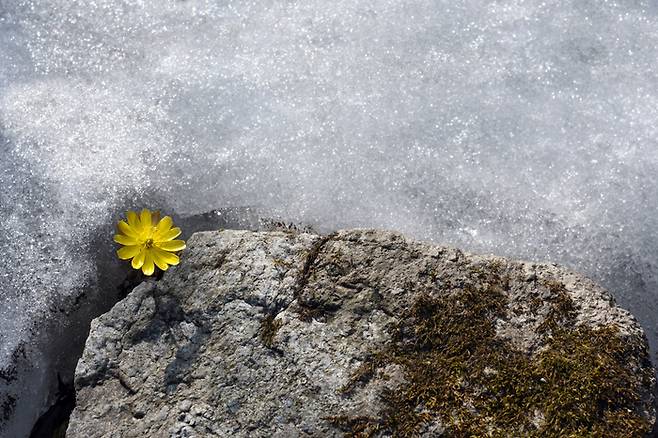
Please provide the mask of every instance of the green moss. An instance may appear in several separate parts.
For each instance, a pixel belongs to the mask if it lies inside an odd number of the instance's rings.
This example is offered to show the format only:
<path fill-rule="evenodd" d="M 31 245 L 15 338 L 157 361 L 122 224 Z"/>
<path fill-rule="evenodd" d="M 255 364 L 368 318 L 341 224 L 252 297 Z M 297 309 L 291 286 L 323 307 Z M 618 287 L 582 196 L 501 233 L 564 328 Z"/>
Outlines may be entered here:
<path fill-rule="evenodd" d="M 639 353 L 621 339 L 615 326 L 592 328 L 574 325 L 575 306 L 561 284 L 552 281 L 543 285 L 550 293 L 549 309 L 541 328 L 545 336 L 546 348 L 532 356 L 517 349 L 507 341 L 496 338 L 496 321 L 507 314 L 507 279 L 497 274 L 476 269 L 471 272 L 471 280 L 445 286 L 441 292 L 421 294 L 391 333 L 391 346 L 375 353 L 355 371 L 351 380 L 342 390 L 347 395 L 372 378 L 385 366 L 394 364 L 400 367 L 404 375 L 404 383 L 385 389 L 380 395 L 384 407 L 377 418 L 335 416 L 327 419 L 350 436 L 368 437 L 386 433 L 396 436 L 416 436 L 429 421 L 438 420 L 446 429 L 446 436 L 507 436 L 552 437 L 611 436 L 640 437 L 648 433 L 649 424 L 636 413 L 641 409 L 638 391 L 642 382 L 628 367 L 629 358 Z"/>

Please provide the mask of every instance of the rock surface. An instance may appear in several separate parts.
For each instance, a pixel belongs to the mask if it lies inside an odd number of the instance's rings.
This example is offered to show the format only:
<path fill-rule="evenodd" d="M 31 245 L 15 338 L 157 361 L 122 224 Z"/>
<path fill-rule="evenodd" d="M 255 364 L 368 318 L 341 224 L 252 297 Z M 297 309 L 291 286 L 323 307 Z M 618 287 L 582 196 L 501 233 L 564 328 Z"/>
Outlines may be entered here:
<path fill-rule="evenodd" d="M 74 395 L 73 388 L 74 370 L 84 348 L 92 319 L 110 310 L 125 292 L 135 276 L 127 264 L 116 258 L 116 245 L 110 240 L 115 226 L 108 224 L 92 233 L 95 251 L 88 255 L 88 261 L 95 266 L 92 274 L 85 278 L 73 280 L 67 277 L 67 281 L 59 286 L 61 291 L 44 312 L 36 310 L 22 316 L 29 319 L 24 331 L 0 332 L 0 349 L 7 358 L 4 364 L 0 364 L 0 438 L 52 436 L 53 430 L 64 426 L 70 414 L 70 400 Z M 174 215 L 175 223 L 188 233 L 197 231 L 221 229 L 268 229 L 273 220 L 261 219 L 266 212 L 250 207 L 230 207 L 188 216 Z M 45 291 L 52 281 L 37 274 L 28 288 Z M 53 269 L 59 263 L 56 255 L 44 252 L 44 259 L 52 260 Z M 3 303 L 9 309 L 13 308 L 9 302 Z"/>
<path fill-rule="evenodd" d="M 524 263 L 496 257 L 469 255 L 455 249 L 414 242 L 394 233 L 355 229 L 324 236 L 286 232 L 221 231 L 197 233 L 190 238 L 180 266 L 170 269 L 160 281 L 144 282 L 108 313 L 94 320 L 86 348 L 76 370 L 77 405 L 70 420 L 67 437 L 217 436 L 260 437 L 333 436 L 355 433 L 371 436 L 419 434 L 428 436 L 488 433 L 546 436 L 590 433 L 599 436 L 643 436 L 655 423 L 654 393 L 655 379 L 642 330 L 631 314 L 615 306 L 610 295 L 587 279 L 555 265 Z"/>

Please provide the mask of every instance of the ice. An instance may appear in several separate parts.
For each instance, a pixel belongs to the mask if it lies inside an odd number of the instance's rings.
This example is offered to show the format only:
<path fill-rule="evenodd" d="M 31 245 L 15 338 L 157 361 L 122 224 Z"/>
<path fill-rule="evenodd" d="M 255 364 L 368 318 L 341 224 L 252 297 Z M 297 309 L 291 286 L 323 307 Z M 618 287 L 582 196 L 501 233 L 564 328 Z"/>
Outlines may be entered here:
<path fill-rule="evenodd" d="M 54 309 L 86 292 L 88 300 L 98 299 L 98 278 L 112 260 L 111 227 L 123 208 L 145 205 L 186 215 L 228 206 L 255 206 L 283 218 L 310 223 L 322 230 L 359 226 L 393 228 L 417 238 L 459 246 L 469 250 L 564 264 L 590 276 L 611 290 L 620 304 L 632 311 L 643 325 L 655 352 L 658 348 L 658 123 L 658 5 L 654 2 L 636 0 L 506 1 L 352 0 L 260 1 L 36 1 L 0 0 L 0 251 L 0 364 L 4 363 Z M 41 351 L 37 342 L 23 347 Z"/>

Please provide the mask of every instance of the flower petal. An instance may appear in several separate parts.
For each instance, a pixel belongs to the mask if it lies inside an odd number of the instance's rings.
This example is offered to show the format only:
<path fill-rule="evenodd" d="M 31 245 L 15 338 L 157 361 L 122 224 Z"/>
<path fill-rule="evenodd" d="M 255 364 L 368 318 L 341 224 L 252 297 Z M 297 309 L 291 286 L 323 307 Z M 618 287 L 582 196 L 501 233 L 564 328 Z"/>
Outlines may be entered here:
<path fill-rule="evenodd" d="M 127 211 L 126 214 L 128 224 L 137 232 L 138 232 L 141 227 L 141 224 L 138 216 L 136 212 L 132 211 Z"/>
<path fill-rule="evenodd" d="M 166 232 L 154 237 L 154 241 L 157 242 L 164 242 L 172 240 L 179 236 L 181 233 L 181 229 L 177 227 L 174 227 Z"/>
<path fill-rule="evenodd" d="M 126 260 L 136 256 L 140 252 L 141 246 L 139 245 L 133 245 L 131 246 L 125 246 L 119 249 L 117 252 L 118 257 L 123 260 Z"/>
<path fill-rule="evenodd" d="M 136 237 L 139 233 L 125 221 L 122 220 L 118 222 L 117 227 L 120 233 L 124 234 L 131 237 Z"/>
<path fill-rule="evenodd" d="M 121 234 L 116 234 L 118 235 L 114 235 L 114 241 L 119 244 L 129 246 L 137 245 L 140 243 L 133 237 L 128 236 Z"/>
<path fill-rule="evenodd" d="M 152 257 L 155 264 L 155 265 L 163 271 L 165 271 L 168 269 L 168 265 L 166 261 L 166 257 L 165 257 L 161 254 L 171 254 L 154 247 L 152 249 Z"/>
<path fill-rule="evenodd" d="M 139 252 L 132 260 L 132 267 L 135 269 L 139 269 L 143 266 L 145 259 L 145 254 L 146 250 L 142 247 L 140 247 L 140 251 Z"/>
<path fill-rule="evenodd" d="M 151 211 L 145 208 L 141 211 L 140 216 L 140 221 L 143 229 L 148 229 L 149 226 L 152 226 L 152 218 Z"/>
<path fill-rule="evenodd" d="M 160 242 L 156 242 L 156 246 L 163 250 L 168 251 L 178 251 L 184 249 L 186 246 L 184 241 L 182 240 L 172 240 L 170 241 Z"/>
<path fill-rule="evenodd" d="M 154 260 L 159 260 L 166 264 L 173 265 L 179 265 L 179 257 L 173 253 L 165 251 L 157 247 L 153 247 Z"/>
<path fill-rule="evenodd" d="M 142 271 L 145 275 L 149 276 L 153 274 L 155 268 L 151 250 L 147 250 L 146 249 L 145 254 L 144 262 L 142 266 Z"/>
<path fill-rule="evenodd" d="M 173 224 L 173 220 L 170 216 L 166 216 L 160 220 L 156 226 L 156 230 L 154 234 L 154 240 L 158 240 L 158 237 L 163 234 L 170 230 Z"/>

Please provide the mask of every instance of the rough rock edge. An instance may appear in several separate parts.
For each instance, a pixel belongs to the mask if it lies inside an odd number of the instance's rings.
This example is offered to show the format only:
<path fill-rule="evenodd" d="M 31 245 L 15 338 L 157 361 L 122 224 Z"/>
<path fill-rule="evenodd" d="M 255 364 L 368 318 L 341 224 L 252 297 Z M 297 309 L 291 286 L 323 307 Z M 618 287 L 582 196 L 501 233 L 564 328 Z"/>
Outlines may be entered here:
<path fill-rule="evenodd" d="M 266 296 L 262 299 L 245 299 L 249 305 L 261 307 L 266 315 L 263 321 L 276 322 L 276 328 L 263 339 L 268 338 L 266 346 L 272 347 L 278 331 L 290 316 L 291 310 L 300 311 L 300 294 L 308 281 L 311 268 L 324 247 L 331 242 L 353 242 L 363 245 L 372 245 L 391 250 L 403 249 L 411 253 L 424 254 L 454 262 L 467 261 L 472 264 L 489 263 L 502 260 L 523 270 L 527 281 L 532 282 L 539 278 L 559 277 L 564 280 L 564 289 L 576 302 L 595 304 L 581 308 L 577 323 L 596 327 L 615 323 L 620 329 L 620 335 L 627 338 L 645 339 L 642 330 L 630 313 L 615 306 L 611 296 L 584 276 L 566 271 L 557 265 L 536 264 L 524 262 L 512 262 L 498 257 L 472 255 L 453 248 L 441 247 L 407 240 L 400 234 L 369 230 L 340 231 L 329 236 L 297 235 L 291 237 L 291 233 L 268 233 L 273 236 L 303 240 L 306 248 L 304 257 L 294 259 L 297 264 L 297 274 L 293 274 L 293 295 L 284 300 Z M 118 346 L 106 344 L 108 339 L 120 341 L 122 333 L 129 333 L 132 326 L 147 322 L 158 306 L 152 292 L 157 288 L 153 283 L 145 283 L 137 288 L 108 314 L 94 321 L 85 353 L 76 370 L 76 387 L 80 389 L 93 387 L 107 380 L 115 380 L 131 396 L 139 391 L 133 388 L 129 378 L 121 374 L 119 363 L 112 362 L 109 358 L 89 356 L 89 352 L 102 352 Z M 208 244 L 218 234 L 211 232 L 195 234 L 189 241 L 189 246 Z M 248 232 L 224 232 L 223 237 L 238 241 L 238 245 L 254 237 Z M 221 256 L 217 263 L 220 267 L 231 251 Z M 69 431 L 75 437 L 75 419 Z M 655 413 L 647 412 L 651 420 L 655 422 Z M 258 233 L 257 240 L 267 233 Z M 310 315 L 312 320 L 318 315 Z M 202 264 L 195 268 L 204 268 Z M 288 271 L 295 270 L 288 266 Z"/>

